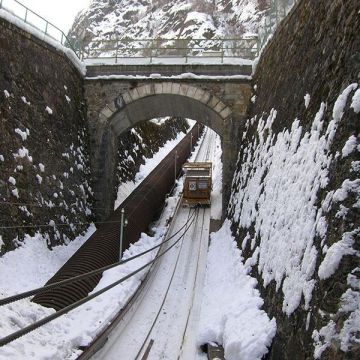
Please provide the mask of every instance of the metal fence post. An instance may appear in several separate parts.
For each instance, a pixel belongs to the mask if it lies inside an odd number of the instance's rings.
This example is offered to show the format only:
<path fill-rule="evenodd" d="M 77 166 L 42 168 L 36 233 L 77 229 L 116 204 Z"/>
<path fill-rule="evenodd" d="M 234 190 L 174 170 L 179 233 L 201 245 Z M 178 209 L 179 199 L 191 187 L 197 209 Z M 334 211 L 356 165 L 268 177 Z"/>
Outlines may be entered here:
<path fill-rule="evenodd" d="M 2 8 L 2 6 L 3 0 L 0 0 L 0 8 Z"/>
<path fill-rule="evenodd" d="M 175 151 L 175 161 L 174 174 L 175 176 L 174 177 L 176 182 L 177 176 L 177 156 L 178 158 L 177 153 L 177 151 Z"/>
<path fill-rule="evenodd" d="M 122 257 L 122 253 L 123 237 L 124 221 L 124 219 L 125 211 L 123 207 L 121 210 L 121 216 L 120 233 L 120 244 L 119 255 L 119 259 L 120 261 Z"/>
<path fill-rule="evenodd" d="M 24 20 L 24 22 L 27 22 L 28 10 L 27 8 L 26 8 Z"/>

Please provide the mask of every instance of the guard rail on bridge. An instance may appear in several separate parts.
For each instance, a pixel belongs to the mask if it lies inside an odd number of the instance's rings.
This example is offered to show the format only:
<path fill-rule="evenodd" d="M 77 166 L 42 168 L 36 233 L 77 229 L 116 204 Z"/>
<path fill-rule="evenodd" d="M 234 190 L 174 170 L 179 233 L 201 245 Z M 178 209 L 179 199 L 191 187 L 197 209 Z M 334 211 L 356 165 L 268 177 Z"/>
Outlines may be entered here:
<path fill-rule="evenodd" d="M 181 59 L 187 64 L 192 61 L 210 63 L 234 62 L 238 59 L 254 59 L 257 55 L 259 50 L 258 45 L 258 38 L 255 34 L 254 36 L 232 39 L 187 39 L 183 38 L 173 39 L 158 38 L 152 39 L 132 39 L 128 38 L 93 41 L 91 45 L 82 50 L 82 59 L 94 62 L 99 62 L 124 63 L 128 59 L 129 64 L 134 64 L 138 58 L 143 63 L 145 58 L 151 64 L 156 59 L 166 63 Z"/>
<path fill-rule="evenodd" d="M 62 30 L 33 11 L 16 0 L 0 0 L 0 10 L 3 10 L 34 28 L 34 29 L 60 43 L 64 46 L 72 49 L 77 56 L 80 57 L 80 51 L 76 49 L 73 43 L 65 34 Z"/>
<path fill-rule="evenodd" d="M 84 47 L 78 39 L 70 38 L 59 28 L 16 0 L 0 0 L 0 10 L 4 10 L 32 27 L 41 33 L 60 43 L 64 46 L 73 50 L 79 59 L 91 63 L 128 64 L 132 65 L 157 62 L 166 63 L 199 63 L 210 64 L 228 63 L 236 64 L 243 59 L 251 60 L 258 56 L 261 48 L 265 45 L 268 38 L 275 30 L 279 23 L 299 0 L 270 0 L 269 8 L 265 12 L 264 24 L 260 27 L 257 35 L 231 39 L 166 39 L 162 38 L 152 39 L 141 39 L 119 38 L 104 40 L 92 41 L 90 45 Z"/>

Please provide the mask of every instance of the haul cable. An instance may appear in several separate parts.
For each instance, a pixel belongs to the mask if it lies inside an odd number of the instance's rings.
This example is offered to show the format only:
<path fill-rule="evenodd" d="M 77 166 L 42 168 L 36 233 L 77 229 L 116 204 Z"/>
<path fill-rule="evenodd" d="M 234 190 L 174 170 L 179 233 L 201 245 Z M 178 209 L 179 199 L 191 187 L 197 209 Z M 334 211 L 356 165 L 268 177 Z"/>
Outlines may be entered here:
<path fill-rule="evenodd" d="M 57 287 L 63 286 L 73 282 L 76 282 L 96 275 L 105 271 L 124 264 L 128 262 L 146 254 L 161 246 L 166 243 L 172 239 L 183 230 L 192 219 L 195 215 L 195 210 L 188 219 L 186 223 L 175 233 L 170 237 L 163 241 L 157 245 L 145 251 L 123 260 L 89 272 L 76 276 L 54 283 L 18 294 L 11 296 L 6 298 L 0 299 L 0 306 L 2 306 L 37 294 L 51 289 Z"/>
<path fill-rule="evenodd" d="M 0 340 L 0 347 L 4 346 L 11 342 L 36 329 L 63 315 L 85 303 L 95 298 L 104 293 L 135 275 L 147 267 L 155 262 L 169 251 L 183 238 L 185 234 L 191 226 L 194 221 L 193 218 L 190 224 L 182 235 L 168 248 L 161 253 L 157 255 L 154 259 L 145 264 L 136 270 L 113 283 L 98 291 L 62 309 L 57 312 L 46 317 L 36 322 L 1 339 Z"/>
<path fill-rule="evenodd" d="M 181 247 L 178 253 L 176 260 L 170 280 L 162 301 L 161 306 L 160 304 L 159 309 L 150 329 L 149 330 L 146 337 L 143 342 L 135 358 L 136 360 L 139 359 L 142 352 L 144 348 L 146 343 L 150 336 L 152 331 L 156 324 L 164 305 L 174 278 L 175 274 L 179 261 L 182 248 L 183 244 L 183 242 L 182 241 L 181 246 Z M 150 341 L 150 342 L 145 352 L 141 358 L 141 360 L 145 360 L 147 357 L 150 351 L 150 347 L 151 347 L 154 341 Z M 196 225 L 198 221 L 199 209 L 200 208 L 196 208 Z M 194 226 L 193 230 L 195 230 L 196 226 Z"/>

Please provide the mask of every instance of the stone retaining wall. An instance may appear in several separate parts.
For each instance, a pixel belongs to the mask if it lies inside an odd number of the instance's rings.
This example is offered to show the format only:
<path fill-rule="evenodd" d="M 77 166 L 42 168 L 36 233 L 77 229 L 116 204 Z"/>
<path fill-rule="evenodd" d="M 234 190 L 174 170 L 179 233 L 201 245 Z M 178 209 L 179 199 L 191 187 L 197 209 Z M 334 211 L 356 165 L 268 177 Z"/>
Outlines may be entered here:
<path fill-rule="evenodd" d="M 261 56 L 253 81 L 253 103 L 249 109 L 246 133 L 241 134 L 242 140 L 239 154 L 238 167 L 233 184 L 231 204 L 228 209 L 228 216 L 234 217 L 233 230 L 253 275 L 258 278 L 258 286 L 265 301 L 264 308 L 270 316 L 276 318 L 278 330 L 268 359 L 311 359 L 316 356 L 325 359 L 354 359 L 360 357 L 358 338 L 359 312 L 358 272 L 359 230 L 359 182 L 358 150 L 360 123 L 359 114 L 355 110 L 355 92 L 360 86 L 360 3 L 355 0 L 302 0 L 278 30 Z M 298 221 L 292 225 L 289 212 L 283 218 L 278 215 L 282 210 L 296 208 L 296 194 L 299 190 L 317 196 L 308 200 L 309 210 L 316 214 L 314 232 L 307 248 L 295 250 L 303 229 L 292 237 L 283 239 L 282 245 L 276 248 L 275 242 L 280 233 L 287 234 L 291 230 L 286 227 L 301 224 L 301 215 L 303 210 L 299 208 Z M 305 276 L 297 280 L 298 288 L 308 284 L 309 288 L 302 294 L 298 304 L 288 304 L 289 285 L 294 286 L 287 280 L 296 271 Z M 322 171 L 328 175 L 314 192 L 315 183 L 307 190 L 304 178 L 320 164 L 323 156 L 327 159 L 313 174 L 316 180 Z M 273 252 L 273 258 L 288 250 L 292 251 L 292 257 L 284 259 L 285 277 L 276 273 L 282 264 L 272 264 L 269 254 Z M 306 148 L 308 140 L 314 143 L 297 160 L 297 164 L 281 172 L 300 151 Z M 273 211 L 268 214 L 267 224 L 257 222 L 272 201 Z M 334 274 L 327 274 L 324 270 L 335 257 L 339 254 L 339 264 L 334 261 Z M 284 153 L 279 149 L 282 142 L 288 153 L 275 169 L 274 165 Z M 311 259 L 310 250 L 317 254 L 315 263 L 305 265 L 305 259 Z M 302 167 L 306 158 L 314 150 L 314 160 L 308 159 L 308 167 Z M 342 149 L 349 148 L 349 138 L 354 142 L 350 153 Z M 264 232 L 267 225 L 272 229 L 270 235 Z M 265 277 L 279 279 L 265 283 Z M 269 235 L 269 241 L 265 250 L 265 240 Z M 345 338 L 346 331 L 350 331 L 350 338 Z M 315 152 L 323 146 L 325 151 Z M 268 192 L 270 183 L 274 191 Z M 298 176 L 291 177 L 298 170 Z"/>

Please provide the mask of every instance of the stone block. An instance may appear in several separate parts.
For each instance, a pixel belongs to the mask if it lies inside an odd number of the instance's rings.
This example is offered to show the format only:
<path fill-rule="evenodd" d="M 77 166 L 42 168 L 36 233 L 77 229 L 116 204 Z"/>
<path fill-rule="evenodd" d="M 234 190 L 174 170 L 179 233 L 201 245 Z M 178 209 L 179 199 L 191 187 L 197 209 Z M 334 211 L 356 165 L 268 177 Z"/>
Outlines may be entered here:
<path fill-rule="evenodd" d="M 183 96 L 187 96 L 187 94 L 189 86 L 186 84 L 180 84 L 180 90 L 179 94 Z"/>
<path fill-rule="evenodd" d="M 166 94 L 171 94 L 172 84 L 171 82 L 163 82 L 162 85 L 163 83 L 162 87 L 163 85 L 163 93 Z"/>
<path fill-rule="evenodd" d="M 131 90 L 130 89 L 129 93 L 133 101 L 134 101 L 140 98 L 140 96 L 138 92 L 137 88 L 135 88 Z"/>
<path fill-rule="evenodd" d="M 225 107 L 220 113 L 220 116 L 224 119 L 231 115 L 232 112 L 230 108 L 229 107 Z"/>
<path fill-rule="evenodd" d="M 208 92 L 204 91 L 203 95 L 202 96 L 199 100 L 200 101 L 205 104 L 207 104 L 209 101 L 212 95 Z"/>
<path fill-rule="evenodd" d="M 204 90 L 200 89 L 202 88 L 197 88 L 197 89 L 193 97 L 196 100 L 200 101 L 204 95 L 205 94 Z"/>
<path fill-rule="evenodd" d="M 180 84 L 178 83 L 172 83 L 172 88 L 171 90 L 172 94 L 179 94 L 180 92 Z"/>
<path fill-rule="evenodd" d="M 137 88 L 139 95 L 140 99 L 142 97 L 148 96 L 152 94 L 152 90 L 153 90 L 151 85 L 149 84 L 145 85 L 144 85 Z"/>
<path fill-rule="evenodd" d="M 125 103 L 128 104 L 132 102 L 133 101 L 129 93 L 130 92 L 124 92 L 126 93 L 122 94 L 122 97 Z"/>
<path fill-rule="evenodd" d="M 155 82 L 154 87 L 155 94 L 162 94 L 163 92 L 163 88 L 162 83 L 156 83 Z"/>
<path fill-rule="evenodd" d="M 189 86 L 187 93 L 187 95 L 185 96 L 192 98 L 194 98 L 197 88 L 192 86 Z"/>
<path fill-rule="evenodd" d="M 214 96 L 212 96 L 208 102 L 207 105 L 212 108 L 214 109 L 216 106 L 220 101 L 220 99 Z"/>
<path fill-rule="evenodd" d="M 223 102 L 219 101 L 217 105 L 214 107 L 214 111 L 217 111 L 215 112 L 220 113 L 226 106 Z"/>

